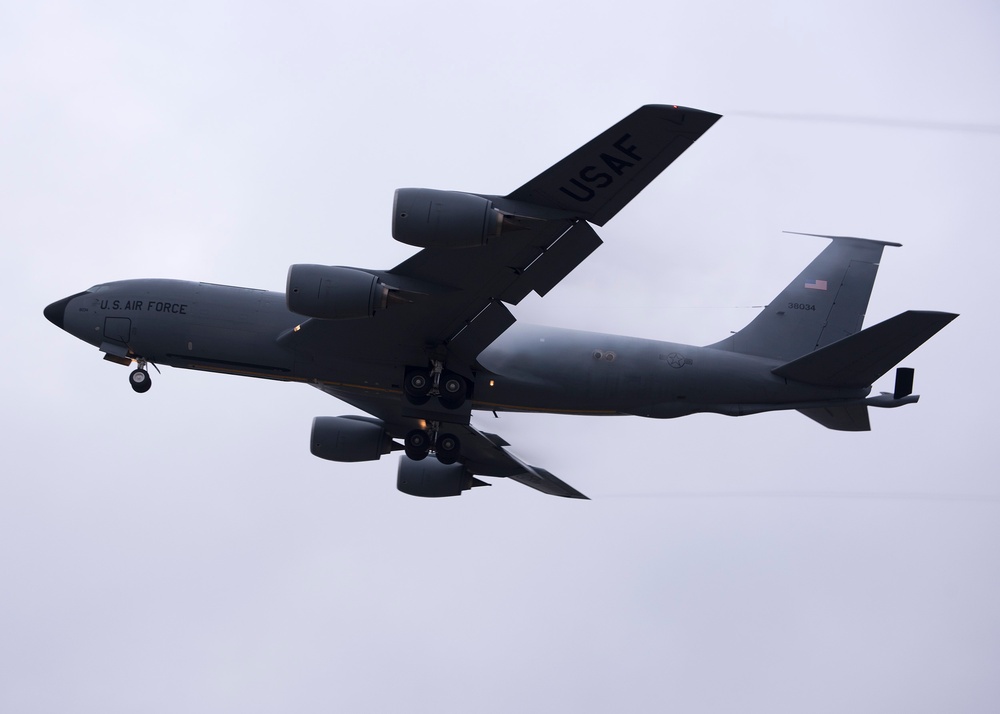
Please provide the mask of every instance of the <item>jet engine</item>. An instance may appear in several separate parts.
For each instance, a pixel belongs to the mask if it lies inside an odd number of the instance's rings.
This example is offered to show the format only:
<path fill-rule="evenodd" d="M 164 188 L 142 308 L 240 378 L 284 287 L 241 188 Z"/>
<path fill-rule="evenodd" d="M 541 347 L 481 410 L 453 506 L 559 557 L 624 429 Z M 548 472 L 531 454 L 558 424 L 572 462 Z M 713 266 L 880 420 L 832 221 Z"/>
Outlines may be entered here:
<path fill-rule="evenodd" d="M 422 247 L 458 248 L 484 245 L 492 238 L 500 235 L 505 223 L 505 214 L 495 208 L 490 200 L 481 196 L 466 193 L 418 188 L 396 189 L 393 204 L 392 235 L 395 240 L 411 245 Z"/>
<path fill-rule="evenodd" d="M 390 293 L 394 290 L 375 275 L 355 268 L 306 264 L 296 264 L 289 268 L 286 286 L 286 302 L 288 309 L 300 315 L 323 319 L 351 319 L 372 317 L 377 310 L 384 309 L 391 303 Z"/>
<path fill-rule="evenodd" d="M 397 482 L 398 490 L 409 495 L 432 498 L 462 495 L 462 492 L 474 487 L 490 485 L 476 478 L 460 463 L 444 464 L 436 459 L 414 460 L 403 456 L 399 463 Z"/>
<path fill-rule="evenodd" d="M 377 460 L 384 454 L 390 453 L 394 448 L 402 448 L 393 442 L 380 420 L 368 417 L 356 416 L 341 416 L 339 417 L 317 417 L 313 420 L 310 446 L 312 455 L 328 460 L 342 462 L 356 462 Z"/>

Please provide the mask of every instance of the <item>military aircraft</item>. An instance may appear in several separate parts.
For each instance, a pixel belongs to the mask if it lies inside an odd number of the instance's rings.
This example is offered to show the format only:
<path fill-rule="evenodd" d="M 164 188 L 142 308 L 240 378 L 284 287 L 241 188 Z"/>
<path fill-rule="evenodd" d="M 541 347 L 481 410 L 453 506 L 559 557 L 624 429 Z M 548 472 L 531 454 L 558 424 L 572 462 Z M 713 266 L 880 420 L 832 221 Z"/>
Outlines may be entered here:
<path fill-rule="evenodd" d="M 397 189 L 393 202 L 392 237 L 422 250 L 390 270 L 302 264 L 289 267 L 285 293 L 180 280 L 142 279 L 104 283 L 52 303 L 43 312 L 54 325 L 99 348 L 109 362 L 138 366 L 130 374 L 131 387 L 141 394 L 150 388 L 149 364 L 308 383 L 372 416 L 316 417 L 311 428 L 311 453 L 340 463 L 368 461 L 401 449 L 396 486 L 407 494 L 428 497 L 454 496 L 486 483 L 475 476 L 509 478 L 548 494 L 572 498 L 587 497 L 546 470 L 518 459 L 501 436 L 480 430 L 470 422 L 473 410 L 674 418 L 702 411 L 735 416 L 792 408 L 833 430 L 869 430 L 868 407 L 896 407 L 914 402 L 912 369 L 897 369 L 894 392 L 870 396 L 871 384 L 957 316 L 945 312 L 909 311 L 861 330 L 883 248 L 894 243 L 829 235 L 830 244 L 742 330 L 706 347 L 517 323 L 509 308 L 533 291 L 543 297 L 603 242 L 590 224 L 603 226 L 720 118 L 717 114 L 677 106 L 645 105 L 507 196 L 412 188 Z"/>

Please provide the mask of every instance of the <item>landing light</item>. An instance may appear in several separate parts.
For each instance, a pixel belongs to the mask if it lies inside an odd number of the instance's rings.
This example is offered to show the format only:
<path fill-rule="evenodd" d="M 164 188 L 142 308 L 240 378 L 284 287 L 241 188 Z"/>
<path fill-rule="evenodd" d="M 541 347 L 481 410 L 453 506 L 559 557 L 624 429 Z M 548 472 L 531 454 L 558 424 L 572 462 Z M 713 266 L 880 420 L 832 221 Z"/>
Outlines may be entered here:
<path fill-rule="evenodd" d="M 298 332 L 299 332 L 301 328 L 301 324 L 298 324 L 300 325 L 296 325 L 293 329 L 293 332 L 297 333 Z"/>

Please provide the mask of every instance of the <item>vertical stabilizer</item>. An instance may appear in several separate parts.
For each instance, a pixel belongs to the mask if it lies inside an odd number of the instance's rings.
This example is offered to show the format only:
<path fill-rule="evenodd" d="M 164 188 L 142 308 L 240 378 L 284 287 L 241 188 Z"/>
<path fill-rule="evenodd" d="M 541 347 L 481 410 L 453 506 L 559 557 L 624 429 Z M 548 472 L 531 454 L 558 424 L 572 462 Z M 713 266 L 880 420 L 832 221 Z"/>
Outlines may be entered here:
<path fill-rule="evenodd" d="M 744 329 L 711 346 L 715 348 L 789 361 L 856 333 L 861 329 L 884 246 L 897 246 L 901 244 L 839 236 L 816 236 L 832 239 L 830 245 L 815 259 Z"/>

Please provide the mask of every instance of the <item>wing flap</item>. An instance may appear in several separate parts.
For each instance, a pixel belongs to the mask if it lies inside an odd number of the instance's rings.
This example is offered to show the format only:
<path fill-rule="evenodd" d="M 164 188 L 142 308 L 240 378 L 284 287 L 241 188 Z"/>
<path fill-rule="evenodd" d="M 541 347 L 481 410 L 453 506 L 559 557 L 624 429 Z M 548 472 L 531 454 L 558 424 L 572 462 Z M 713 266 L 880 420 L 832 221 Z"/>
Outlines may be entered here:
<path fill-rule="evenodd" d="M 530 266 L 526 272 L 527 281 L 538 295 L 543 297 L 604 242 L 587 222 L 580 222 L 558 240 Z"/>
<path fill-rule="evenodd" d="M 454 337 L 447 341 L 451 354 L 455 356 L 461 365 L 471 364 L 481 352 L 516 321 L 513 315 L 502 303 L 494 300 L 474 318 L 465 325 Z"/>

